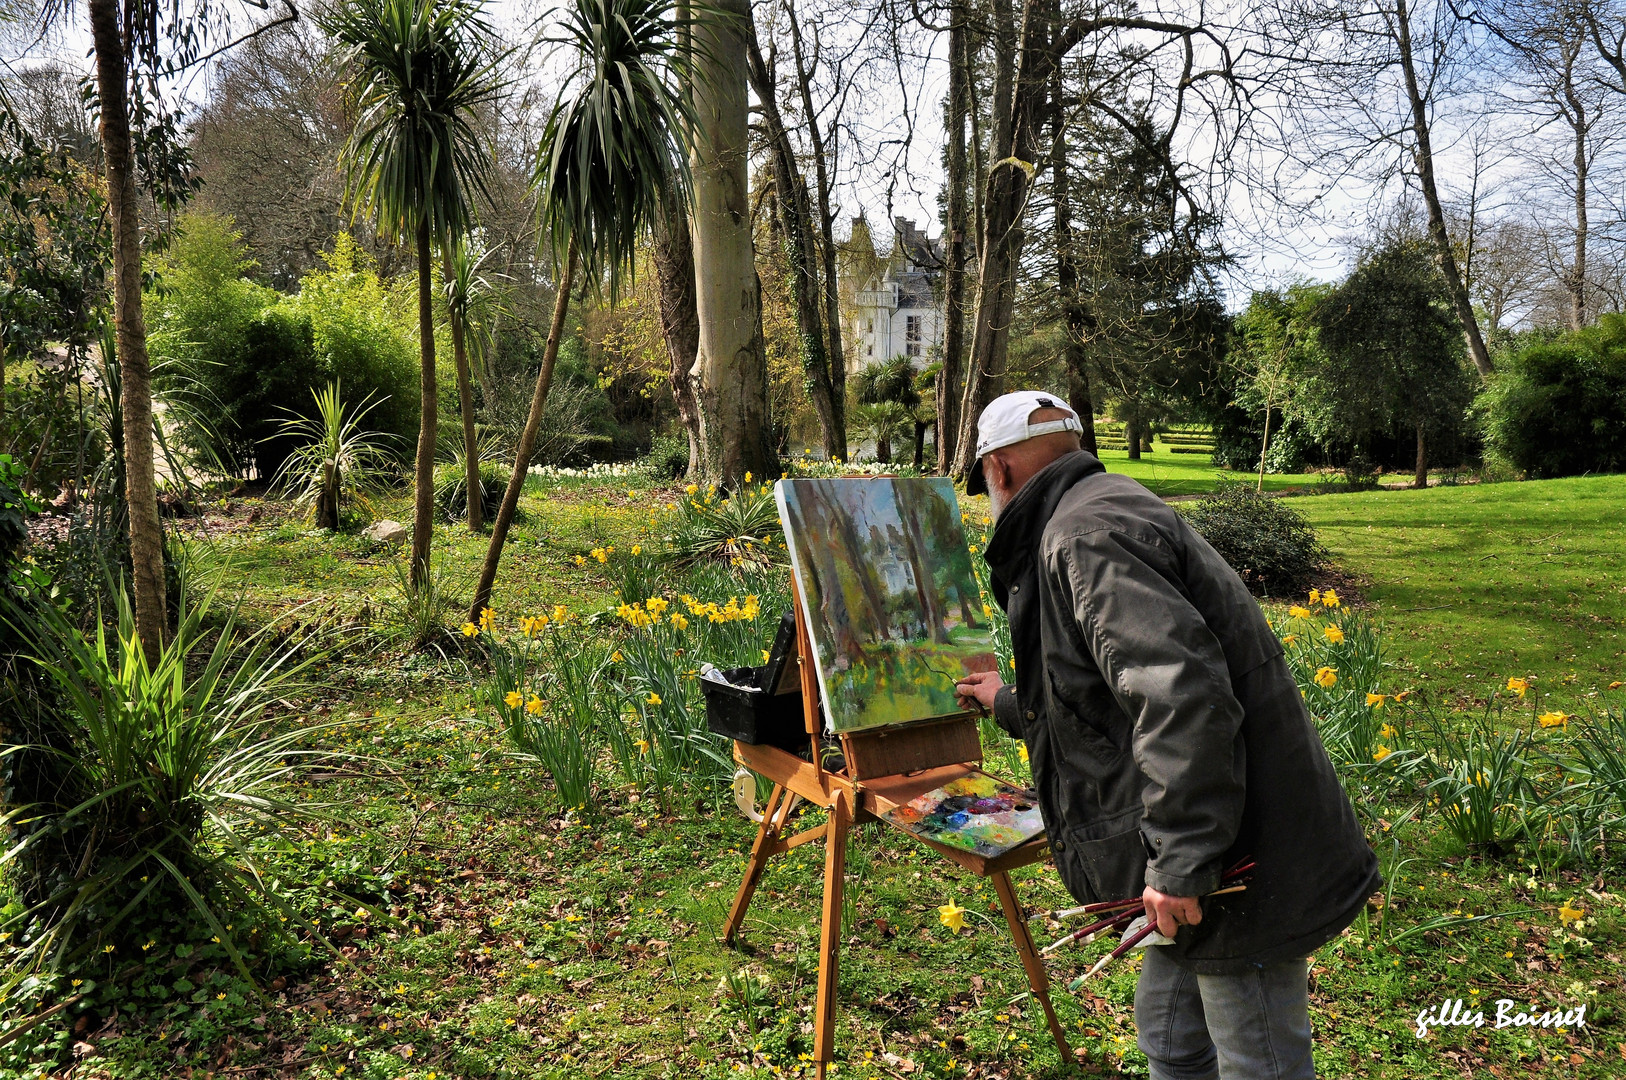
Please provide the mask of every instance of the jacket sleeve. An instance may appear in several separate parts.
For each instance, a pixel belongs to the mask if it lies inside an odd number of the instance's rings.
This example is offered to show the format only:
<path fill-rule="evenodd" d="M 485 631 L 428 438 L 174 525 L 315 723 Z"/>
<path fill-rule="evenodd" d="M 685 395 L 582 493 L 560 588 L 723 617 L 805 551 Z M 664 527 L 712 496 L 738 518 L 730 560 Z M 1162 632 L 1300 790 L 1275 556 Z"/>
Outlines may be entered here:
<path fill-rule="evenodd" d="M 1132 724 L 1132 753 L 1144 778 L 1142 831 L 1149 858 L 1145 876 L 1147 884 L 1172 896 L 1198 896 L 1217 888 L 1224 858 L 1239 829 L 1245 794 L 1245 756 L 1239 733 L 1243 716 L 1220 643 L 1179 585 L 1174 553 L 1158 538 L 1102 528 L 1065 537 L 1052 549 L 1056 586 L 1065 591 L 1085 645 Z"/>
<path fill-rule="evenodd" d="M 1014 683 L 1006 683 L 996 692 L 992 712 L 993 717 L 998 725 L 1014 738 L 1020 740 L 1026 740 L 1026 733 Z"/>

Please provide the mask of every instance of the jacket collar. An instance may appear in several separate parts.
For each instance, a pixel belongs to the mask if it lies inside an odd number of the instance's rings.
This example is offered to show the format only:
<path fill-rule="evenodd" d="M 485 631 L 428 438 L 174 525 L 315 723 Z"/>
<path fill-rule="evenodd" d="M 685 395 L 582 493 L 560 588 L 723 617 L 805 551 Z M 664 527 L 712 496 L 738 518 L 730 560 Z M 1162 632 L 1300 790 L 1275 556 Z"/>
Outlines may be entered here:
<path fill-rule="evenodd" d="M 1083 477 L 1106 471 L 1098 458 L 1081 450 L 1058 458 L 1032 477 L 1011 501 L 999 518 L 985 551 L 985 559 L 991 570 L 997 599 L 1004 607 L 1007 584 L 1016 578 L 1036 556 L 1042 534 L 1062 497 Z"/>

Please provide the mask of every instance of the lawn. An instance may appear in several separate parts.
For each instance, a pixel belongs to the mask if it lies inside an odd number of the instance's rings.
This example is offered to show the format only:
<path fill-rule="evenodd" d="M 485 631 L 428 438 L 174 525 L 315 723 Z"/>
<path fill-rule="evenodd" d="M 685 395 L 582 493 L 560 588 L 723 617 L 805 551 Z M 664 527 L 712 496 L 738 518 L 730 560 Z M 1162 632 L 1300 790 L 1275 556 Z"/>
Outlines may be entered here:
<path fill-rule="evenodd" d="M 110 955 L 95 978 L 122 988 L 0 1049 L 0 1072 L 42 1078 L 74 1058 L 73 1077 L 512 1078 L 809 1076 L 822 850 L 809 844 L 771 863 L 735 951 L 717 939 L 755 831 L 720 790 L 691 790 L 668 800 L 605 779 L 593 807 L 561 814 L 536 765 L 517 759 L 469 685 L 475 655 L 405 655 L 383 644 L 339 655 L 289 715 L 344 722 L 316 745 L 364 757 L 311 777 L 307 797 L 336 807 L 337 820 L 307 830 L 289 857 L 353 894 L 373 897 L 376 915 L 330 899 L 313 908 L 340 955 L 271 953 L 255 970 L 258 989 L 231 972 L 203 929 L 188 944 L 159 946 L 135 968 Z M 1391 882 L 1382 902 L 1314 958 L 1312 1007 L 1320 1075 L 1409 1078 L 1497 1075 L 1616 1077 L 1625 1066 L 1619 861 L 1585 871 L 1557 866 L 1551 849 L 1521 849 L 1519 859 L 1465 857 L 1430 816 L 1408 823 L 1376 801 L 1371 829 Z M 1620 669 L 1619 628 L 1623 479 L 1310 497 L 1297 501 L 1362 588 L 1396 665 L 1389 693 L 1422 683 L 1449 699 L 1481 696 L 1475 687 L 1516 671 L 1548 684 L 1578 670 L 1579 690 Z M 1084 1065 L 1061 1067 L 987 886 L 895 832 L 862 828 L 850 859 L 835 1076 L 890 1080 L 1146 1075 L 1133 1033 L 1134 958 L 1077 990 L 1065 990 L 1109 945 L 1063 950 L 1048 959 L 1058 1010 Z M 582 616 L 616 607 L 614 561 L 599 563 L 592 551 L 659 543 L 680 488 L 634 478 L 530 485 L 497 588 L 501 620 L 565 604 Z M 321 619 L 391 621 L 397 590 L 393 557 L 354 537 L 311 534 L 285 506 L 251 500 L 230 502 L 211 518 L 217 550 L 252 616 Z M 1580 1031 L 1446 1028 L 1416 1039 L 1416 1015 L 1448 998 L 1590 1008 Z M 464 593 L 485 543 L 445 525 L 434 540 L 450 590 Z M 1041 865 L 1014 874 L 1022 901 L 1035 910 L 1068 902 L 1052 869 Z M 1140 463 L 1159 482 L 1200 484 L 1202 466 Z M 970 910 L 965 931 L 951 933 L 936 910 L 952 900 Z M 1010 743 L 989 742 L 1000 771 L 1021 777 Z M 1565 929 L 1559 905 L 1582 904 L 1589 923 Z M 590 623 L 607 641 L 626 631 L 607 615 Z M 1506 916 L 1419 930 L 1427 919 Z M 401 519 L 410 507 L 393 499 L 379 508 Z M 1063 928 L 1035 922 L 1042 943 Z"/>
<path fill-rule="evenodd" d="M 1384 627 L 1394 660 L 1419 686 L 1478 700 L 1510 677 L 1535 676 L 1538 688 L 1566 701 L 1626 678 L 1626 475 L 1306 497 L 1292 502 L 1313 524 L 1340 564 L 1363 579 L 1362 594 Z"/>

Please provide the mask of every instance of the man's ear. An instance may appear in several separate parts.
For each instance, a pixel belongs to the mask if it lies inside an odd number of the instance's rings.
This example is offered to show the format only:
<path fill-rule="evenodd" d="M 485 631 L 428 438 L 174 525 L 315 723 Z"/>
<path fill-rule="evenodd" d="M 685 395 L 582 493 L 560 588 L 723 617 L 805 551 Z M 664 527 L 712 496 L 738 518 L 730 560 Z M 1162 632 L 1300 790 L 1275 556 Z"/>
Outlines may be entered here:
<path fill-rule="evenodd" d="M 982 457 L 985 482 L 990 489 L 997 484 L 1001 490 L 1008 489 L 1010 477 L 1010 468 L 998 451 L 990 451 Z"/>

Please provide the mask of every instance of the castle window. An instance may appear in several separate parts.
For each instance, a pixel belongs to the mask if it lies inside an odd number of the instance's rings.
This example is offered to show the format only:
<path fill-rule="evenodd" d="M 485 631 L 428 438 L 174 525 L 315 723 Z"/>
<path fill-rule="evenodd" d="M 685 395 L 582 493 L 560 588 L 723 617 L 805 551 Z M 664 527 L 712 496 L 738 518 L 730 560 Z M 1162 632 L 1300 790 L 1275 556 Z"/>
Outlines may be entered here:
<path fill-rule="evenodd" d="M 922 317 L 917 315 L 906 316 L 905 343 L 905 354 L 910 357 L 919 357 L 922 353 Z"/>

